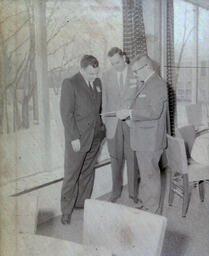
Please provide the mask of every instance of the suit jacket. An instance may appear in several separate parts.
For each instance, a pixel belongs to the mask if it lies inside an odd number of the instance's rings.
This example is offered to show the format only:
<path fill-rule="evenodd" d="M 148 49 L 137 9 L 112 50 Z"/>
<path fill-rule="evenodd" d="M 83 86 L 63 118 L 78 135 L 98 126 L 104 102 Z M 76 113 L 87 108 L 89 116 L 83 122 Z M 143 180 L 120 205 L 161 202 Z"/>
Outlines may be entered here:
<path fill-rule="evenodd" d="M 168 106 L 167 88 L 165 82 L 157 75 L 155 74 L 140 88 L 136 98 L 131 107 L 133 109 L 132 112 L 131 122 L 130 135 L 131 146 L 134 151 L 154 151 L 163 150 L 166 146 L 166 118 Z"/>
<path fill-rule="evenodd" d="M 86 82 L 80 72 L 72 77 L 64 80 L 62 86 L 61 93 L 60 106 L 61 116 L 65 131 L 65 138 L 70 144 L 72 140 L 80 139 L 81 145 L 81 151 L 89 151 L 95 132 L 100 132 L 103 128 L 101 118 L 100 116 L 101 108 L 102 92 L 101 81 L 98 77 L 93 83 L 94 89 L 94 97 L 92 94 Z"/>
<path fill-rule="evenodd" d="M 125 109 L 130 108 L 131 104 L 135 98 L 137 91 L 137 85 L 130 85 L 129 82 L 129 78 L 131 74 L 130 66 L 128 64 L 128 68 L 126 80 L 126 81 L 122 91 L 119 86 L 117 77 L 117 73 L 115 70 L 111 69 L 109 70 L 105 73 L 104 74 L 102 78 L 102 111 L 103 113 L 121 110 L 121 109 Z M 113 116 L 103 117 L 103 120 L 105 124 L 106 128 L 106 135 L 108 139 L 112 139 L 114 137 L 118 121 L 118 119 L 115 115 Z M 129 122 L 126 123 L 129 125 Z"/>

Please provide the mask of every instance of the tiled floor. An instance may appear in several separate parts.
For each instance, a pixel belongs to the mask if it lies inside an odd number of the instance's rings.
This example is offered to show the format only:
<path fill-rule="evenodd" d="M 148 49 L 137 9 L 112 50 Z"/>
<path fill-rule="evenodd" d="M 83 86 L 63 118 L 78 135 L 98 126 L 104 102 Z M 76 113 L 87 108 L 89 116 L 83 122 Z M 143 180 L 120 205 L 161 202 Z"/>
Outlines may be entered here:
<path fill-rule="evenodd" d="M 186 219 L 181 217 L 181 199 L 175 198 L 173 206 L 169 208 L 167 201 L 167 188 L 165 191 L 165 199 L 163 215 L 167 217 L 168 223 L 163 247 L 162 256 L 209 256 L 209 187 L 209 183 L 207 183 L 205 187 L 205 202 L 200 202 L 197 188 L 192 188 L 192 196 Z M 39 234 L 59 238 L 76 242 L 82 243 L 82 232 L 83 214 L 83 210 L 74 210 L 71 221 L 71 225 L 67 226 L 63 226 L 60 222 L 60 216 L 53 219 L 39 226 L 37 232 Z M 130 201 L 128 198 L 126 186 L 118 203 L 130 206 L 132 206 Z M 105 195 L 99 200 L 107 200 L 110 195 Z M 165 175 L 164 180 L 165 182 Z"/>

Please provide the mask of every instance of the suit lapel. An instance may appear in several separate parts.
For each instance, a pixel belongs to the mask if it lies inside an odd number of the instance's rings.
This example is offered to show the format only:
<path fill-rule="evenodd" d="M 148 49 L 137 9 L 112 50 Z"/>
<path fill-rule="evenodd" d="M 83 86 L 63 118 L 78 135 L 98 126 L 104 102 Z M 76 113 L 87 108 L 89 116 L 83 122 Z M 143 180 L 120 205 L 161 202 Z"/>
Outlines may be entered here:
<path fill-rule="evenodd" d="M 153 79 L 157 78 L 156 77 L 156 74 L 153 75 L 153 76 L 149 78 L 147 82 L 146 82 L 142 85 L 141 86 L 138 91 L 136 95 L 136 98 L 145 88 L 146 87 L 150 85 L 151 82 L 152 84 Z"/>
<path fill-rule="evenodd" d="M 80 79 L 82 87 L 88 92 L 90 92 L 89 88 L 84 78 L 81 73 L 79 73 L 80 75 Z"/>
<path fill-rule="evenodd" d="M 98 92 L 96 86 L 97 88 L 95 80 L 93 83 L 93 87 L 94 95 L 93 99 L 95 102 L 98 98 L 99 93 Z"/>
<path fill-rule="evenodd" d="M 94 100 L 90 89 L 84 78 L 81 73 L 79 73 L 80 75 L 81 85 L 83 89 L 84 87 L 84 89 L 87 93 L 91 101 L 93 101 Z"/>
<path fill-rule="evenodd" d="M 147 84 L 148 83 L 143 83 L 145 84 L 142 84 L 138 90 L 134 99 L 131 105 L 131 108 L 133 106 L 137 98 L 140 94 L 145 88 Z"/>
<path fill-rule="evenodd" d="M 143 91 L 146 85 L 146 83 L 145 83 L 143 84 L 142 84 L 137 92 L 136 97 Z"/>

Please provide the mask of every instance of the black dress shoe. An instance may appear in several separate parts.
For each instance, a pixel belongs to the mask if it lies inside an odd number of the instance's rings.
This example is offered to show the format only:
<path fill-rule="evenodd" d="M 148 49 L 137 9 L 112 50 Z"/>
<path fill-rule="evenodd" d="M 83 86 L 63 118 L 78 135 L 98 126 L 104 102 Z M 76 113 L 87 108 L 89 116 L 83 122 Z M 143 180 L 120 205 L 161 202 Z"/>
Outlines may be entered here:
<path fill-rule="evenodd" d="M 139 201 L 140 200 L 136 197 L 133 197 L 129 196 L 129 198 L 131 198 L 134 202 L 136 205 Z"/>
<path fill-rule="evenodd" d="M 150 210 L 144 206 L 143 205 L 135 207 L 137 209 L 150 212 Z"/>
<path fill-rule="evenodd" d="M 158 207 L 154 213 L 160 215 L 162 215 L 163 211 L 162 207 Z"/>
<path fill-rule="evenodd" d="M 110 198 L 109 201 L 113 203 L 115 203 L 116 202 L 118 198 Z"/>
<path fill-rule="evenodd" d="M 112 202 L 113 203 L 114 203 L 118 200 L 120 196 L 113 196 L 115 197 L 111 196 L 108 201 Z"/>
<path fill-rule="evenodd" d="M 71 219 L 71 215 L 65 214 L 63 214 L 61 218 L 61 222 L 63 225 L 70 224 Z"/>

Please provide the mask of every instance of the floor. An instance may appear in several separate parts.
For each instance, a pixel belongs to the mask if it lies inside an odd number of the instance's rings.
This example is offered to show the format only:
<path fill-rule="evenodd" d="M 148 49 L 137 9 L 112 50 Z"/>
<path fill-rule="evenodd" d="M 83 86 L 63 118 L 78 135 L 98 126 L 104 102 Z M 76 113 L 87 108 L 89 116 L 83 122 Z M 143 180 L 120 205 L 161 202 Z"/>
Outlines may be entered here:
<path fill-rule="evenodd" d="M 172 207 L 168 207 L 168 186 L 166 185 L 168 177 L 164 173 L 163 177 L 164 191 L 165 198 L 164 202 L 163 215 L 167 217 L 168 221 L 163 247 L 162 256 L 208 256 L 209 254 L 209 183 L 205 183 L 205 202 L 200 202 L 199 197 L 198 188 L 193 186 L 191 199 L 186 218 L 181 217 L 181 199 L 176 197 Z M 37 233 L 43 235 L 62 239 L 82 243 L 83 210 L 74 210 L 71 221 L 71 225 L 63 226 L 60 222 L 60 216 L 56 217 L 45 223 L 38 226 Z M 128 199 L 128 195 L 126 187 L 124 187 L 122 195 L 117 203 L 123 204 L 132 207 L 130 200 Z M 97 199 L 101 200 L 108 200 L 110 194 L 107 194 Z"/>

